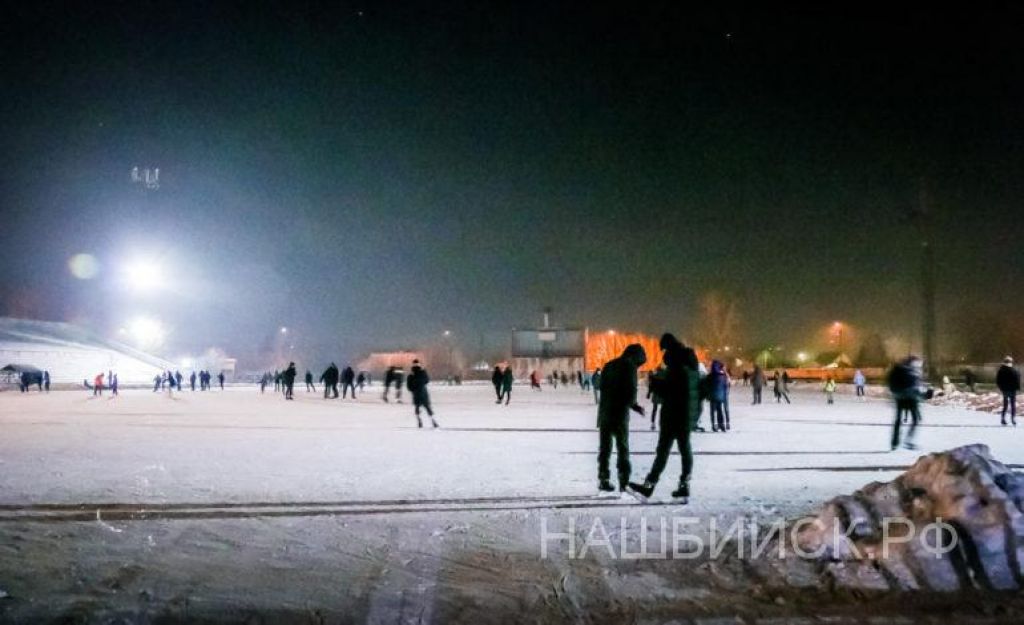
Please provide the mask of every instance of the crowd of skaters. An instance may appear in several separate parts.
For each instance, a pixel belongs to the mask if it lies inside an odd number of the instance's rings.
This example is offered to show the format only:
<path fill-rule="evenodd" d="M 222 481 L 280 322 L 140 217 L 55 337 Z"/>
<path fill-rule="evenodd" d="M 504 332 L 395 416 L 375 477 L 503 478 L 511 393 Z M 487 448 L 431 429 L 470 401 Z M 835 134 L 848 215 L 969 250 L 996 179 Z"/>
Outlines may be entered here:
<path fill-rule="evenodd" d="M 662 365 L 647 374 L 647 398 L 651 403 L 651 429 L 659 431 L 654 460 L 643 482 L 631 482 L 632 469 L 629 456 L 629 412 L 645 415 L 645 410 L 638 402 L 638 370 L 647 362 L 647 354 L 640 344 L 628 345 L 622 354 L 589 374 L 582 372 L 551 372 L 545 377 L 550 387 L 577 385 L 583 393 L 592 389 L 598 408 L 598 490 L 604 492 L 614 492 L 609 464 L 613 445 L 617 452 L 618 490 L 647 498 L 653 494 L 673 447 L 678 448 L 681 459 L 681 473 L 673 497 L 684 502 L 689 498 L 689 482 L 693 472 L 693 457 L 690 433 L 707 431 L 700 425 L 704 404 L 708 403 L 711 432 L 730 432 L 729 398 L 733 381 L 728 368 L 719 360 L 712 360 L 709 369 L 698 360 L 694 349 L 685 345 L 669 332 L 661 336 Z M 921 418 L 919 402 L 933 397 L 934 391 L 924 380 L 922 359 L 911 355 L 890 368 L 886 380 L 896 408 L 890 447 L 916 449 L 913 439 Z M 393 389 L 395 402 L 401 403 L 403 388 L 411 395 L 418 427 L 423 428 L 423 412 L 438 429 L 429 393 L 429 376 L 419 360 L 414 360 L 408 376 L 401 367 L 390 366 L 384 376 L 382 400 L 388 403 Z M 333 361 L 318 378 L 324 389 L 324 399 L 355 398 L 371 381 L 370 375 L 347 366 L 341 371 Z M 758 366 L 741 374 L 742 385 L 751 387 L 752 406 L 762 404 L 764 388 L 771 383 L 777 403 L 789 402 L 789 372 L 777 370 L 768 375 Z M 1007 356 L 996 374 L 996 385 L 1003 397 L 1001 423 L 1016 426 L 1016 397 L 1022 382 L 1011 356 Z M 283 371 L 268 372 L 260 378 L 261 393 L 270 383 L 289 400 L 293 399 L 297 371 L 294 361 Z M 510 405 L 515 376 L 511 366 L 495 366 L 491 378 L 498 404 Z M 106 390 L 118 395 L 118 376 L 114 371 L 97 374 L 91 384 L 86 379 L 83 384 L 98 397 Z M 181 371 L 166 371 L 154 377 L 154 391 L 182 389 L 184 381 Z M 206 370 L 191 373 L 188 379 L 191 390 L 211 390 L 214 376 Z M 33 383 L 49 391 L 51 375 L 46 370 L 33 379 L 23 372 L 20 380 L 22 393 Z M 858 368 L 853 375 L 854 396 L 865 399 L 866 376 Z M 827 405 L 834 404 L 838 383 L 829 375 L 822 384 Z M 542 375 L 536 369 L 529 374 L 530 387 L 540 391 Z M 318 392 L 311 370 L 305 373 L 306 392 Z M 216 376 L 221 389 L 225 388 L 223 371 Z M 972 391 L 975 381 L 967 381 Z"/>

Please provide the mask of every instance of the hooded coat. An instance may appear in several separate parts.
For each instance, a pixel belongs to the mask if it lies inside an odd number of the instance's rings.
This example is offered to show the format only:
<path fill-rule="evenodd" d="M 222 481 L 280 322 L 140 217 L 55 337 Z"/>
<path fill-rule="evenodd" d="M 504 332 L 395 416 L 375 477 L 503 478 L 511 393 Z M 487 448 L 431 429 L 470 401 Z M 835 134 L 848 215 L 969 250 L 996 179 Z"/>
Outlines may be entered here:
<path fill-rule="evenodd" d="M 628 412 L 636 403 L 638 386 L 636 370 L 646 362 L 646 354 L 642 346 L 638 344 L 628 345 L 621 356 L 610 361 L 602 369 L 600 385 L 601 394 L 598 412 L 598 427 L 614 427 L 628 420 Z"/>
<path fill-rule="evenodd" d="M 664 375 L 655 377 L 652 381 L 652 391 L 662 399 L 662 423 L 678 424 L 692 423 L 698 415 L 700 407 L 698 362 L 694 351 L 676 341 L 666 344 L 664 357 L 665 369 Z"/>

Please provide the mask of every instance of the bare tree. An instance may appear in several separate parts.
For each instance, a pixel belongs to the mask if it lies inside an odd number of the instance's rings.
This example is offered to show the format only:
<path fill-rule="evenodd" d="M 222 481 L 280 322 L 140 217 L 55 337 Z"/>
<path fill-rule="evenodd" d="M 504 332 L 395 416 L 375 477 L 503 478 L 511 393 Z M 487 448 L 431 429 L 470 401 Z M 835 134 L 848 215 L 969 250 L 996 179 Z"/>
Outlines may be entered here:
<path fill-rule="evenodd" d="M 698 326 L 698 331 L 700 338 L 710 350 L 717 351 L 734 344 L 738 338 L 739 324 L 739 316 L 735 300 L 719 292 L 712 291 L 703 295 L 700 301 L 700 310 Z"/>

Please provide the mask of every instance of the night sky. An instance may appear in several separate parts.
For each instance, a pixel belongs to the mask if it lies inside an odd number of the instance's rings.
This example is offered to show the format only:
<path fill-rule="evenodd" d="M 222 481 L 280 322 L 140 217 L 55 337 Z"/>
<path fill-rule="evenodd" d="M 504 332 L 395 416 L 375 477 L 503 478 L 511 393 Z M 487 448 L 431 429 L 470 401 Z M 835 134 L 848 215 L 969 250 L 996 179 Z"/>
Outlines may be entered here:
<path fill-rule="evenodd" d="M 434 341 L 448 328 L 468 350 L 506 338 L 509 327 L 538 324 L 542 307 L 553 306 L 557 322 L 694 336 L 700 296 L 714 290 L 738 302 L 743 343 L 803 344 L 824 325 L 838 318 L 861 331 L 919 341 L 920 244 L 905 216 L 926 187 L 939 264 L 939 332 L 948 351 L 981 326 L 1020 336 L 1024 168 L 1024 10 L 1009 3 L 963 11 L 901 12 L 858 3 L 823 9 L 686 8 L 682 3 L 331 3 L 305 9 L 281 3 L 11 4 L 0 22 L 3 82 L 0 104 L 0 314 L 77 321 L 109 333 L 134 314 L 153 314 L 172 328 L 167 350 L 182 353 L 215 345 L 251 357 L 285 324 L 315 357 Z M 119 264 L 141 256 L 160 260 L 167 290 L 144 297 L 127 294 L 113 277 Z M 94 253 L 103 266 L 95 280 L 76 280 L 66 268 L 71 254 Z M 146 192 L 130 180 L 131 167 L 160 167 L 160 190 Z"/>

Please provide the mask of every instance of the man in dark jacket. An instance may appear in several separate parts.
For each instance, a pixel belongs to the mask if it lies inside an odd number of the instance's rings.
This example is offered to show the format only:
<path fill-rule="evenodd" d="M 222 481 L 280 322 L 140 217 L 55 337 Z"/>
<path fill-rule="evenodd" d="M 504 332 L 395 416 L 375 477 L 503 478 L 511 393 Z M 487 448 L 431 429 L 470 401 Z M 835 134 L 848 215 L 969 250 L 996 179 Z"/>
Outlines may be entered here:
<path fill-rule="evenodd" d="M 297 375 L 297 371 L 294 362 L 290 362 L 288 368 L 282 373 L 282 383 L 284 387 L 284 391 L 285 399 L 289 400 L 293 400 L 293 393 L 294 383 Z M 219 378 L 224 374 L 220 373 Z"/>
<path fill-rule="evenodd" d="M 355 375 L 354 371 L 349 365 L 343 370 L 341 379 L 342 385 L 342 397 L 343 399 L 347 398 L 348 391 L 350 388 L 354 400 L 356 397 L 356 390 L 354 385 Z"/>
<path fill-rule="evenodd" d="M 407 387 L 412 396 L 415 408 L 415 413 L 419 428 L 423 427 L 422 420 L 420 416 L 420 412 L 421 408 L 425 409 L 432 423 L 434 428 L 440 427 L 434 418 L 430 400 L 429 393 L 426 387 L 429 383 L 429 377 L 426 371 L 420 365 L 418 360 L 414 360 L 412 368 L 407 380 Z"/>
<path fill-rule="evenodd" d="M 500 366 L 495 366 L 495 367 L 492 373 L 491 381 L 496 393 L 497 398 L 496 403 L 501 404 L 503 397 L 502 389 L 504 376 Z"/>
<path fill-rule="evenodd" d="M 606 363 L 602 371 L 597 425 L 599 429 L 598 478 L 600 491 L 613 492 L 616 488 L 611 484 L 609 465 L 612 443 L 616 445 L 619 491 L 625 491 L 631 472 L 628 437 L 629 431 L 629 410 L 644 415 L 644 410 L 637 402 L 637 369 L 646 362 L 646 355 L 641 344 L 632 344 L 626 347 L 621 356 Z"/>
<path fill-rule="evenodd" d="M 307 369 L 305 376 L 305 380 L 306 388 L 307 392 L 316 392 L 315 386 L 313 383 L 313 375 L 310 370 Z"/>
<path fill-rule="evenodd" d="M 506 366 L 501 379 L 501 387 L 499 397 L 504 397 L 505 405 L 509 405 L 510 401 L 511 393 L 514 382 L 514 375 L 511 366 Z"/>
<path fill-rule="evenodd" d="M 996 384 L 1002 395 L 1003 399 L 1003 404 L 1001 418 L 1001 422 L 1003 426 L 1007 425 L 1006 420 L 1007 409 L 1010 409 L 1012 425 L 1017 426 L 1015 415 L 1016 411 L 1016 395 L 1021 387 L 1021 379 L 1020 374 L 1014 367 L 1012 357 L 1007 356 L 998 371 L 996 377 Z"/>
<path fill-rule="evenodd" d="M 673 445 L 678 447 L 682 463 L 682 469 L 677 490 L 671 494 L 686 503 L 689 495 L 688 484 L 693 470 L 693 457 L 690 436 L 693 420 L 698 410 L 698 363 L 695 352 L 684 345 L 669 332 L 662 336 L 659 346 L 665 351 L 663 359 L 665 368 L 662 374 L 651 379 L 651 391 L 661 397 L 662 402 L 660 430 L 654 462 L 643 484 L 629 483 L 630 488 L 645 497 L 650 497 L 666 465 Z"/>
<path fill-rule="evenodd" d="M 339 378 L 339 371 L 337 366 L 332 362 L 325 370 L 319 379 L 324 385 L 324 399 L 332 398 L 339 398 L 338 384 Z"/>
<path fill-rule="evenodd" d="M 901 423 L 904 413 L 908 414 L 911 420 L 905 441 L 905 448 L 910 449 L 917 449 L 912 440 L 920 418 L 919 406 L 920 399 L 929 397 L 931 393 L 926 393 L 922 385 L 922 360 L 914 355 L 895 365 L 890 371 L 888 378 L 889 388 L 896 402 L 896 416 L 891 439 L 891 450 L 899 448 L 901 433 Z"/>
<path fill-rule="evenodd" d="M 751 384 L 753 391 L 753 405 L 762 404 L 762 390 L 766 383 L 764 372 L 759 365 L 755 365 L 751 379 Z"/>
<path fill-rule="evenodd" d="M 388 396 L 390 388 L 395 382 L 396 367 L 390 365 L 385 373 L 383 384 L 384 388 L 382 397 L 383 401 L 388 402 Z"/>

